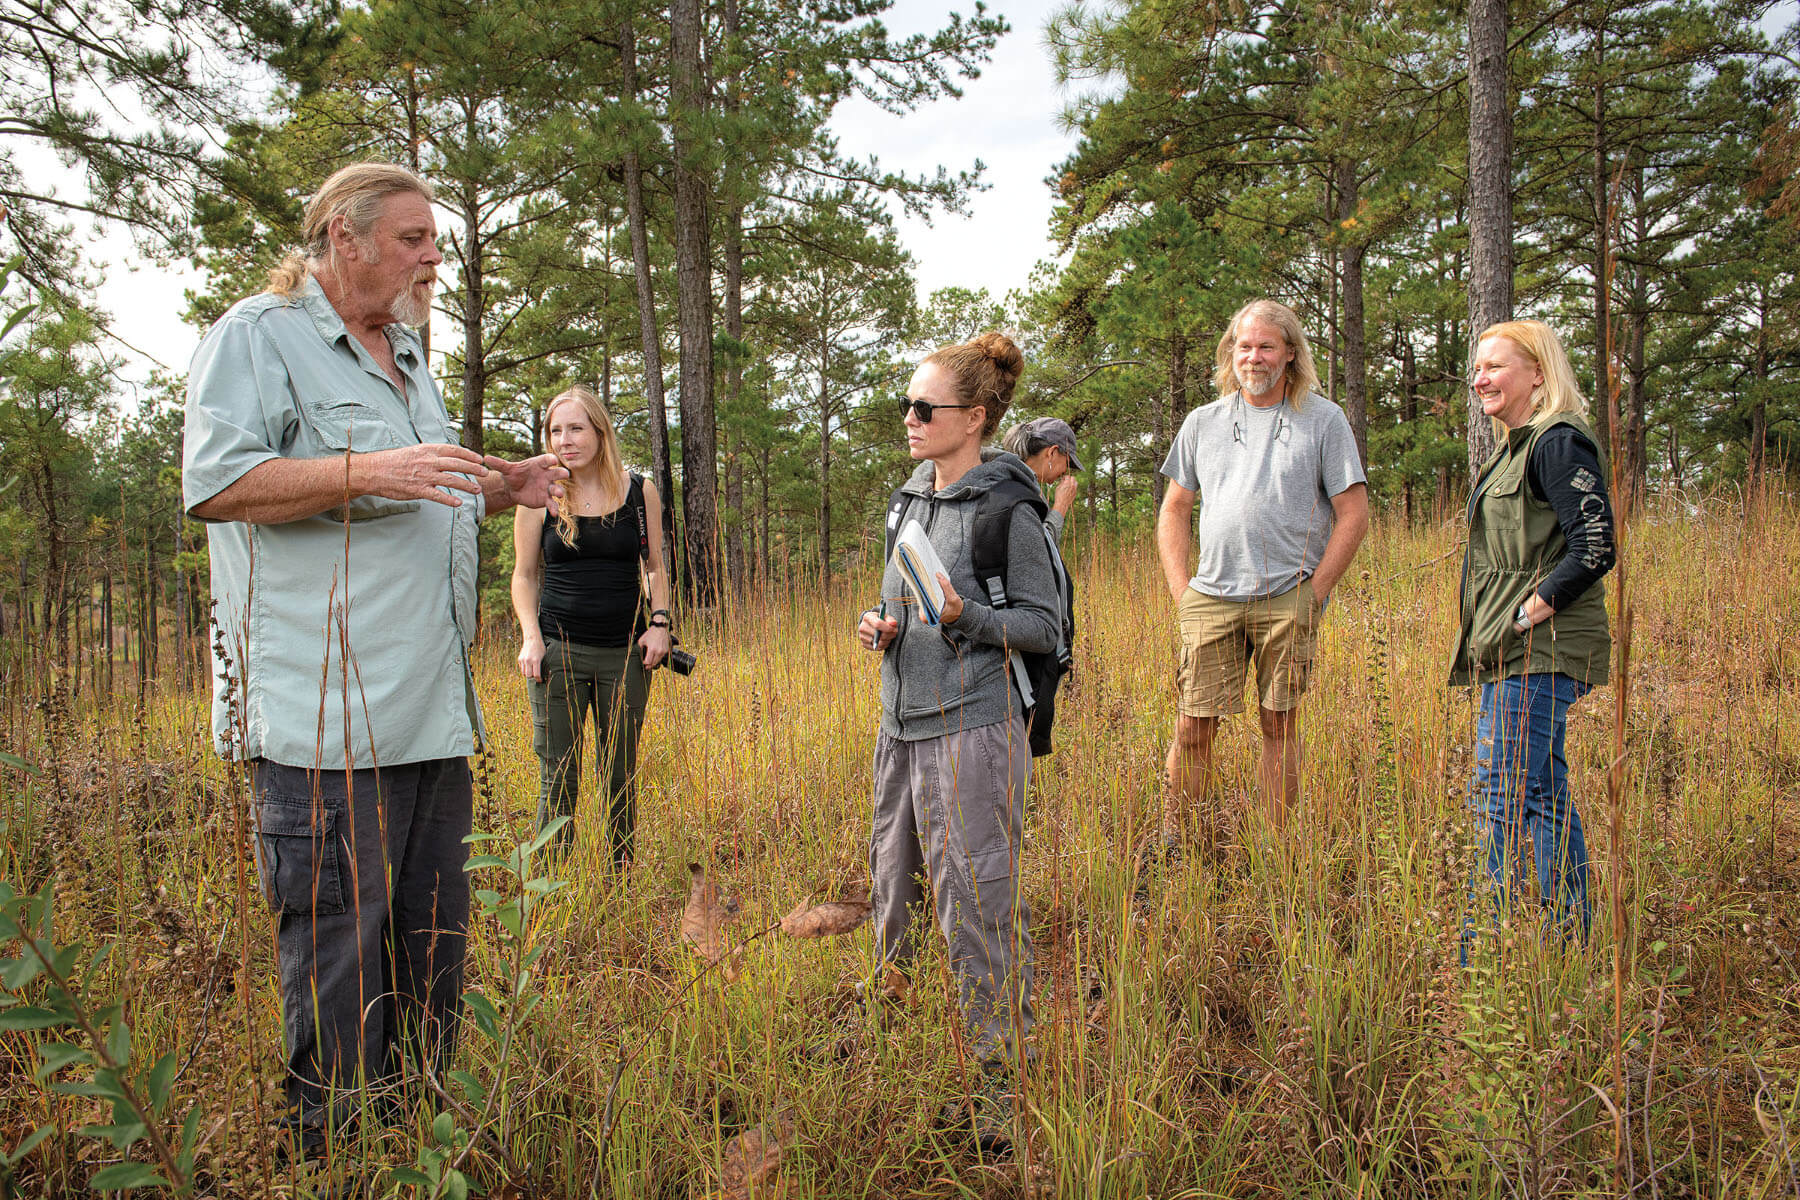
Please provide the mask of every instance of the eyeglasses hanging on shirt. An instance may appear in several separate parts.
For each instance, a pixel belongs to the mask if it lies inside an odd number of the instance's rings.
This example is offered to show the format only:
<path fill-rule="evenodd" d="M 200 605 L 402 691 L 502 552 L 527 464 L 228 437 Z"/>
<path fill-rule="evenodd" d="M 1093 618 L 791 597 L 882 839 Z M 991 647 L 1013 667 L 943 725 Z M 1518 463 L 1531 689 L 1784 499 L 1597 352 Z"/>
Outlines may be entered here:
<path fill-rule="evenodd" d="M 1291 444 L 1292 427 L 1286 416 L 1286 402 L 1285 397 L 1277 406 L 1274 426 L 1269 439 L 1269 446 L 1276 443 Z M 1233 434 L 1234 442 L 1241 445 L 1248 445 L 1244 432 L 1246 413 L 1234 413 L 1233 424 Z M 1241 394 L 1237 397 L 1240 410 L 1246 406 Z"/>

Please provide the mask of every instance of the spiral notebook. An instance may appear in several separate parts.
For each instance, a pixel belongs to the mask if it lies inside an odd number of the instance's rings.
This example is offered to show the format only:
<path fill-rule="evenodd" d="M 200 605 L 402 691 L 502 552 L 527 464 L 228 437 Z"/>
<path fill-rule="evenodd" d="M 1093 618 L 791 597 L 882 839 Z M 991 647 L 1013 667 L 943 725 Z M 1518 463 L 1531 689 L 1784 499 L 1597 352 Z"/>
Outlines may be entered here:
<path fill-rule="evenodd" d="M 916 519 L 910 519 L 897 536 L 893 557 L 907 590 L 918 606 L 921 620 L 929 626 L 939 625 L 945 597 L 937 578 L 940 573 L 948 574 L 922 527 Z"/>

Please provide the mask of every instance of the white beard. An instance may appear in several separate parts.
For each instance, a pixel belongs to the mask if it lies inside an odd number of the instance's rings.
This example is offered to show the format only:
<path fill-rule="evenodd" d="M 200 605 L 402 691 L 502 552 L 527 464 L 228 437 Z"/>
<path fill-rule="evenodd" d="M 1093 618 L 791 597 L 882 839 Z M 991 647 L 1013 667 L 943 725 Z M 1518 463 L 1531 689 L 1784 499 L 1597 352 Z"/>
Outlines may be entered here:
<path fill-rule="evenodd" d="M 1254 396 L 1263 395 L 1270 391 L 1275 381 L 1275 373 L 1267 368 L 1259 367 L 1248 367 L 1241 373 L 1241 383 L 1246 394 Z"/>
<path fill-rule="evenodd" d="M 407 285 L 401 289 L 389 307 L 397 322 L 415 328 L 423 326 L 429 321 L 431 313 L 431 292 L 427 288 L 421 299 L 415 292 L 415 285 L 410 280 Z"/>

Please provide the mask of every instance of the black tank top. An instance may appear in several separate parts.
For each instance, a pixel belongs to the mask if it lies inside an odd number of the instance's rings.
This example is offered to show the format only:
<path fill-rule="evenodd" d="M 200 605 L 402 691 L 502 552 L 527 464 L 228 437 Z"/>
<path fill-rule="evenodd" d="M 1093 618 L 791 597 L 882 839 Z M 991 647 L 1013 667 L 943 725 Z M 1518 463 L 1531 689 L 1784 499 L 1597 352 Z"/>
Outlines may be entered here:
<path fill-rule="evenodd" d="M 641 479 L 632 473 L 626 497 L 616 510 L 598 517 L 577 516 L 577 534 L 574 546 L 564 540 L 555 517 L 547 513 L 541 538 L 543 569 L 538 615 L 544 638 L 597 647 L 629 646 L 645 629 L 639 569 L 641 543 L 638 516 L 644 504 Z"/>

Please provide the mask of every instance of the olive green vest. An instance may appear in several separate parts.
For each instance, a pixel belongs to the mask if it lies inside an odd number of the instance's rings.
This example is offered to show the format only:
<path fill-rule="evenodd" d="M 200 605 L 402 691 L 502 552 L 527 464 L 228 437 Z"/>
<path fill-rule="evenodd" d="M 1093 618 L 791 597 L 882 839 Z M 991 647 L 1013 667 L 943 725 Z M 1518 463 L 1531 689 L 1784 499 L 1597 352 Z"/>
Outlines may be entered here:
<path fill-rule="evenodd" d="M 1514 614 L 1565 556 L 1568 546 L 1552 506 L 1532 494 L 1527 471 L 1528 459 L 1539 437 L 1558 424 L 1572 425 L 1599 446 L 1590 428 L 1577 416 L 1562 414 L 1538 425 L 1515 428 L 1483 467 L 1470 502 L 1468 543 L 1460 590 L 1460 634 L 1449 677 L 1451 685 L 1482 683 L 1525 674 L 1558 672 L 1595 687 L 1608 681 L 1611 647 L 1603 583 L 1598 581 L 1575 601 L 1523 635 L 1513 629 Z"/>

